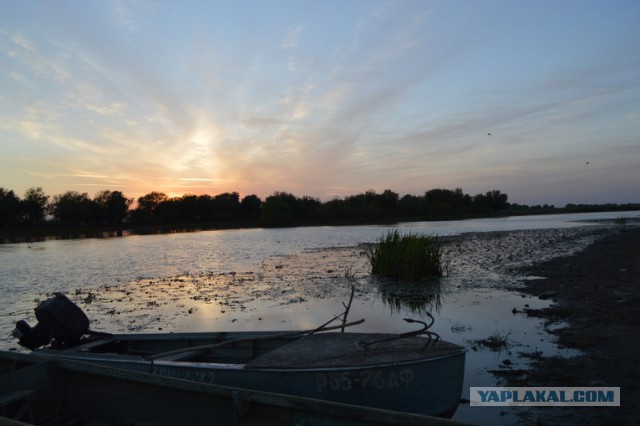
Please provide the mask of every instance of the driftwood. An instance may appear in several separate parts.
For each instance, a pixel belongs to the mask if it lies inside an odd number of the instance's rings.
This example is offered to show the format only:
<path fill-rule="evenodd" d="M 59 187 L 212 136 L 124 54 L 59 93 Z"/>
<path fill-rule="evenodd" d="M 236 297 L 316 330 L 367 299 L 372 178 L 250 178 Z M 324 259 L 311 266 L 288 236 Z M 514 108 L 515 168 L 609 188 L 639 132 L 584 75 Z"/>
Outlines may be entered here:
<path fill-rule="evenodd" d="M 347 322 L 347 318 L 352 302 L 354 295 L 355 290 L 355 286 L 352 286 L 350 298 L 347 306 L 343 304 L 344 308 L 345 306 L 345 311 L 343 315 L 343 318 L 341 332 L 345 333 L 344 332 L 345 326 Z"/>

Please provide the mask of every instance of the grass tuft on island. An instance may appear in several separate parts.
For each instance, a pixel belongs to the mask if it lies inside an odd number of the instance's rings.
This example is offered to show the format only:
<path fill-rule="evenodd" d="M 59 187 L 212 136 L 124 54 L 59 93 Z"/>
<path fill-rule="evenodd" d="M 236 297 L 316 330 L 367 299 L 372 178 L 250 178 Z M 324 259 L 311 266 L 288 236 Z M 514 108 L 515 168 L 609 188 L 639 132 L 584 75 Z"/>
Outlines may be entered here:
<path fill-rule="evenodd" d="M 413 281 L 442 276 L 444 268 L 442 258 L 442 243 L 439 237 L 434 235 L 414 234 L 407 234 L 401 235 L 396 229 L 382 236 L 376 244 L 370 247 L 368 256 L 372 269 L 372 274 L 391 278 L 404 279 Z"/>

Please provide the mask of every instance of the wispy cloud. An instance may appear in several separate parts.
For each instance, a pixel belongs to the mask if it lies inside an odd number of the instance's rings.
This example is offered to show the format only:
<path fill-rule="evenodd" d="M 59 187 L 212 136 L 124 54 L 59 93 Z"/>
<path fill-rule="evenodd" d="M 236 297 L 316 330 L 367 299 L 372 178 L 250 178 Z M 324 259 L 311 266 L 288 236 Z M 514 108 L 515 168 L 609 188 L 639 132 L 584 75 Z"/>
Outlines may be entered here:
<path fill-rule="evenodd" d="M 265 196 L 278 189 L 322 198 L 388 188 L 401 192 L 420 192 L 436 186 L 462 187 L 468 191 L 513 188 L 534 193 L 583 171 L 573 169 L 572 155 L 593 154 L 609 164 L 627 164 L 637 144 L 640 61 L 628 40 L 639 32 L 627 17 L 612 8 L 598 8 L 599 26 L 590 32 L 580 19 L 592 5 L 568 13 L 568 8 L 557 9 L 552 21 L 559 28 L 572 28 L 572 35 L 554 33 L 534 38 L 540 23 L 510 6 L 496 16 L 493 3 L 472 5 L 468 11 L 446 3 L 383 1 L 315 4 L 310 9 L 272 5 L 267 8 L 218 2 L 181 5 L 146 1 L 48 5 L 36 15 L 29 1 L 12 4 L 0 18 L 0 178 L 34 187 L 43 179 L 56 185 L 111 185 L 136 193 L 160 189 L 168 193 L 237 191 Z M 621 167 L 618 179 L 608 176 L 603 165 L 598 178 L 613 185 L 633 175 L 632 167 Z"/>
<path fill-rule="evenodd" d="M 298 47 L 300 38 L 304 30 L 304 25 L 300 25 L 295 27 L 289 28 L 285 32 L 285 34 L 279 46 L 284 49 L 292 49 Z"/>
<path fill-rule="evenodd" d="M 135 28 L 135 18 L 134 14 L 129 5 L 129 2 L 122 0 L 115 0 L 111 3 L 112 7 L 112 12 L 114 19 L 115 25 L 122 27 L 132 30 Z"/>

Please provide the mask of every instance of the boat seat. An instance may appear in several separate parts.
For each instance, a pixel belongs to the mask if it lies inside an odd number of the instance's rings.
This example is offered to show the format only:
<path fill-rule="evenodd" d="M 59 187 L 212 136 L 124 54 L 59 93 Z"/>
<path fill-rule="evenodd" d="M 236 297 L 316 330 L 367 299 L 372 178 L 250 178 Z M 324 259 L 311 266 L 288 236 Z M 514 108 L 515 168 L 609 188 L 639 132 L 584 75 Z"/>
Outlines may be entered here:
<path fill-rule="evenodd" d="M 100 339 L 87 343 L 77 346 L 73 348 L 74 351 L 87 352 L 97 347 L 111 343 L 116 339 L 109 338 L 107 339 Z"/>
<path fill-rule="evenodd" d="M 176 354 L 173 354 L 154 359 L 154 361 L 169 361 L 173 362 L 188 361 L 192 360 L 204 354 L 207 350 L 196 350 L 192 351 L 187 351 Z"/>
<path fill-rule="evenodd" d="M 309 335 L 257 357 L 247 364 L 246 369 L 273 368 L 309 368 L 344 367 L 383 364 L 403 362 L 412 362 L 460 352 L 461 347 L 450 343 L 441 341 L 435 342 L 425 347 L 428 340 L 421 337 L 406 337 L 395 339 L 398 335 L 390 334 L 344 333 L 322 333 Z M 366 346 L 362 344 L 377 340 L 381 342 Z M 379 340 L 390 339 L 387 341 Z"/>

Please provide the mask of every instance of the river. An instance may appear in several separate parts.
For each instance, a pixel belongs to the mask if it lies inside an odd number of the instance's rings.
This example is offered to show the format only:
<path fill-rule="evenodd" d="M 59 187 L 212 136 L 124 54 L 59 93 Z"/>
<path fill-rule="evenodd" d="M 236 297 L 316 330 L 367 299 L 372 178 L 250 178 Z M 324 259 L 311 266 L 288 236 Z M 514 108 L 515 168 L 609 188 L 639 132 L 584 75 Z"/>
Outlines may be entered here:
<path fill-rule="evenodd" d="M 18 318 L 35 323 L 33 308 L 54 292 L 64 292 L 89 315 L 92 330 L 111 332 L 150 332 L 234 330 L 280 330 L 314 328 L 342 312 L 353 285 L 357 289 L 349 316 L 350 320 L 365 318 L 366 322 L 352 331 L 401 332 L 412 330 L 402 318 L 423 318 L 428 311 L 437 319 L 432 329 L 445 339 L 468 348 L 462 398 L 469 399 L 469 386 L 497 386 L 500 382 L 490 371 L 505 368 L 526 368 L 528 360 L 520 353 L 537 351 L 544 356 L 571 356 L 572 352 L 559 350 L 539 320 L 521 313 L 527 308 L 542 308 L 551 302 L 523 296 L 516 290 L 526 278 L 521 271 L 530 264 L 582 250 L 590 243 L 621 226 L 615 219 L 637 220 L 640 212 L 612 212 L 606 213 L 549 215 L 453 221 L 401 223 L 389 226 L 304 227 L 296 228 L 223 230 L 106 238 L 70 239 L 0 245 L 0 290 L 2 297 L 0 319 L 0 348 L 16 349 L 16 342 L 9 334 Z M 374 243 L 390 229 L 445 237 L 446 276 L 430 285 L 403 284 L 372 278 L 366 255 L 367 244 Z M 462 402 L 453 419 L 480 424 L 513 424 L 518 418 L 512 410 L 499 407 L 472 407 Z M 497 335 L 507 338 L 507 346 L 498 351 L 483 346 L 480 341 Z"/>

